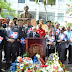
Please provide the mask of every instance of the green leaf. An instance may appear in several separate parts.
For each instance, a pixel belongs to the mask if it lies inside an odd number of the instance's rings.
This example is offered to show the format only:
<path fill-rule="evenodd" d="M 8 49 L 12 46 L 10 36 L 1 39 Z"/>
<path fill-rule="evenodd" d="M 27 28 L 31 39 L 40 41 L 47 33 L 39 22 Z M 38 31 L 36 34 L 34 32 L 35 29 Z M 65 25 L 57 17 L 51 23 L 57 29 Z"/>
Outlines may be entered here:
<path fill-rule="evenodd" d="M 52 7 L 53 4 L 53 2 L 54 4 L 56 0 L 48 0 L 48 1 Z"/>
<path fill-rule="evenodd" d="M 38 0 L 35 0 L 36 3 L 38 3 Z"/>
<path fill-rule="evenodd" d="M 45 6 L 46 4 L 46 0 L 43 0 L 44 4 Z"/>
<path fill-rule="evenodd" d="M 27 51 L 26 54 L 23 55 L 23 57 L 29 57 L 29 53 Z"/>
<path fill-rule="evenodd" d="M 53 4 L 53 2 L 54 4 L 56 0 L 48 0 L 48 1 L 52 7 Z M 45 6 L 46 4 L 46 0 L 43 0 L 44 4 Z M 35 0 L 36 3 L 38 3 L 38 0 Z"/>
<path fill-rule="evenodd" d="M 14 13 L 16 12 L 14 11 L 17 11 L 12 8 L 11 7 L 11 3 L 5 2 L 1 0 L 0 1 L 0 8 L 2 9 L 1 16 L 4 18 L 6 18 L 6 15 L 11 15 L 9 16 L 16 17 L 18 15 Z M 9 12 L 8 13 L 4 12 L 3 9 L 5 9 Z"/>

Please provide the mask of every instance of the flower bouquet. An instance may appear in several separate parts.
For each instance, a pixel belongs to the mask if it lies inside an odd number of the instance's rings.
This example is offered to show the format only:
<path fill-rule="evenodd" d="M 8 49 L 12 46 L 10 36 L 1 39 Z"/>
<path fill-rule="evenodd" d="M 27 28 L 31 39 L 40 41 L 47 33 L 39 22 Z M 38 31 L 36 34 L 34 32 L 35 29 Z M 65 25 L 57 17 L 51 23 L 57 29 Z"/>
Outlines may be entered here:
<path fill-rule="evenodd" d="M 59 60 L 58 53 L 53 53 L 55 54 L 50 54 L 50 56 L 48 57 L 46 61 L 45 61 L 41 58 L 39 54 L 37 54 L 35 55 L 33 60 L 31 59 L 33 58 L 31 58 L 26 55 L 25 55 L 22 57 L 18 56 L 14 63 L 12 63 L 12 66 L 10 68 L 10 72 L 66 72 L 66 70 L 64 64 L 61 64 L 63 63 Z M 26 58 L 26 56 L 27 56 L 27 57 Z"/>

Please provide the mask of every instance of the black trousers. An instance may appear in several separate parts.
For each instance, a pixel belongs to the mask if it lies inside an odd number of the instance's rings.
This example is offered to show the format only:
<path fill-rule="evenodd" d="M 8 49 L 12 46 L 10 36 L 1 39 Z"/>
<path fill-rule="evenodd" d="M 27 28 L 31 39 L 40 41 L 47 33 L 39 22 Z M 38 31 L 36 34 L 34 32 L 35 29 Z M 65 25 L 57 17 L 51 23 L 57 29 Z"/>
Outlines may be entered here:
<path fill-rule="evenodd" d="M 72 62 L 72 45 L 70 45 L 69 48 L 69 61 Z"/>
<path fill-rule="evenodd" d="M 6 58 L 6 42 L 4 40 L 4 58 Z"/>
<path fill-rule="evenodd" d="M 12 62 L 14 62 L 16 58 L 16 47 L 14 47 L 10 46 L 12 47 L 7 47 L 6 52 L 6 63 L 9 63 L 10 61 L 10 54 L 12 54 Z"/>
<path fill-rule="evenodd" d="M 26 48 L 25 44 L 23 45 L 20 43 L 21 55 L 22 57 L 23 55 L 24 53 L 25 55 Z"/>
<path fill-rule="evenodd" d="M 18 41 L 17 43 L 17 49 L 16 50 L 17 54 L 16 52 L 17 58 L 20 54 L 19 53 L 20 43 Z"/>
<path fill-rule="evenodd" d="M 70 44 L 68 48 L 69 52 L 69 55 L 68 58 L 70 62 L 71 56 L 71 46 Z"/>
<path fill-rule="evenodd" d="M 64 60 L 68 59 L 67 58 L 66 54 L 67 56 L 67 52 L 68 48 L 66 48 L 65 51 L 65 59 Z"/>
<path fill-rule="evenodd" d="M 62 62 L 63 64 L 65 57 L 65 49 L 67 48 L 62 48 L 60 44 L 57 49 L 57 50 L 59 57 L 59 58 Z"/>
<path fill-rule="evenodd" d="M 50 57 L 49 56 L 49 54 L 54 53 L 55 53 L 55 49 L 46 49 L 46 56 Z"/>
<path fill-rule="evenodd" d="M 64 56 L 65 52 L 65 48 L 61 48 L 60 55 L 60 59 L 62 62 L 63 63 L 65 58 L 65 54 Z"/>
<path fill-rule="evenodd" d="M 54 46 L 52 50 L 50 46 L 50 50 L 49 47 L 49 45 L 47 45 L 46 50 L 46 56 L 50 57 L 49 56 L 49 54 L 54 53 L 55 53 L 55 49 Z"/>
<path fill-rule="evenodd" d="M 2 50 L 0 50 L 0 71 L 2 67 Z"/>

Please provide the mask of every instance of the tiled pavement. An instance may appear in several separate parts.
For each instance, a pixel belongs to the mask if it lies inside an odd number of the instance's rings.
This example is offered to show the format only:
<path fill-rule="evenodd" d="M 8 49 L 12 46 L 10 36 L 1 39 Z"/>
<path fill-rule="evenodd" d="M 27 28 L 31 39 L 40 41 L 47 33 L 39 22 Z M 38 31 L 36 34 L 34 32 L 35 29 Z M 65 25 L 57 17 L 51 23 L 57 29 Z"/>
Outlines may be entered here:
<path fill-rule="evenodd" d="M 64 62 L 67 72 L 72 72 L 72 64 L 68 64 L 68 60 L 67 60 Z M 2 61 L 4 58 L 4 52 L 2 52 Z M 3 67 L 3 69 L 4 69 L 5 65 L 5 61 L 3 61 L 3 65 L 2 63 Z M 4 70 L 2 71 L 4 72 L 8 72 L 9 70 L 9 69 L 5 71 Z"/>

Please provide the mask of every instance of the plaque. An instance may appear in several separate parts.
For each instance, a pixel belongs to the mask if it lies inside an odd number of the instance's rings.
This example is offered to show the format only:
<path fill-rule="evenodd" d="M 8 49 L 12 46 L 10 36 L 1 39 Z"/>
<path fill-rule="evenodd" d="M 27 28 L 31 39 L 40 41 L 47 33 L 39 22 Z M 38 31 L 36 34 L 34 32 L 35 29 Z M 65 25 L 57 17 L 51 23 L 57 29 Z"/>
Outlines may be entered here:
<path fill-rule="evenodd" d="M 29 55 L 32 59 L 36 54 L 40 54 L 40 56 L 44 59 L 45 59 L 46 53 L 46 40 L 43 38 L 26 38 L 26 52 L 29 52 Z"/>

